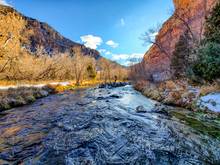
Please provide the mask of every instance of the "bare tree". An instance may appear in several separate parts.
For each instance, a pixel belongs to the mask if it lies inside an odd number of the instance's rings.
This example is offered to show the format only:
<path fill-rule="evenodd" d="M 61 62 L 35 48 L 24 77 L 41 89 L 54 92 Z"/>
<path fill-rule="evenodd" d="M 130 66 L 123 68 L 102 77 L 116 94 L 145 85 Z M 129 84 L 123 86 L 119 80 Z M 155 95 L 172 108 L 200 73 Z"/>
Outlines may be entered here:
<path fill-rule="evenodd" d="M 112 70 L 111 63 L 109 61 L 103 58 L 99 60 L 100 64 L 101 71 L 100 75 L 102 75 L 101 79 L 104 79 L 105 84 L 107 81 L 111 81 L 111 68 Z"/>
<path fill-rule="evenodd" d="M 91 58 L 87 56 L 82 55 L 81 48 L 79 47 L 75 47 L 77 48 L 73 48 L 73 49 L 72 66 L 74 74 L 75 74 L 76 85 L 80 85 L 80 84 L 83 80 L 84 75 L 87 67 L 90 62 L 91 62 Z"/>
<path fill-rule="evenodd" d="M 163 44 L 159 39 L 158 41 L 157 36 L 161 27 L 161 24 L 158 24 L 157 26 L 150 28 L 143 34 L 142 33 L 141 40 L 145 41 L 144 42 L 144 45 L 153 45 L 157 46 L 157 47 L 160 51 L 160 52 L 164 53 L 167 57 L 170 57 L 170 54 L 163 45 Z"/>

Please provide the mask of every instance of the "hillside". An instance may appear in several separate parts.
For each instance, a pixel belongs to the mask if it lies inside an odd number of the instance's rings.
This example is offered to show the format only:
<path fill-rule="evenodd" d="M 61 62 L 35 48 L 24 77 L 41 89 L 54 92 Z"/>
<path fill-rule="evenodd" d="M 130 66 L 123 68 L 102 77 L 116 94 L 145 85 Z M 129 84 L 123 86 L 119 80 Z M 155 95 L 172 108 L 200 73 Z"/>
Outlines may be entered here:
<path fill-rule="evenodd" d="M 71 48 L 80 48 L 82 53 L 89 56 L 96 58 L 94 59 L 98 59 L 101 57 L 98 51 L 85 47 L 85 46 L 72 41 L 64 37 L 46 23 L 40 22 L 38 20 L 27 17 L 23 15 L 11 7 L 0 5 L 0 22 L 1 20 L 0 28 L 0 32 L 1 36 L 0 41 L 4 46 L 4 43 L 11 39 L 19 39 L 25 48 L 32 53 L 36 54 L 43 51 L 43 52 L 49 55 L 52 55 L 60 53 L 66 53 L 71 52 Z"/>
<path fill-rule="evenodd" d="M 117 77 L 122 78 L 121 73 L 126 72 L 126 68 L 101 56 L 97 50 L 91 49 L 81 44 L 72 41 L 64 37 L 46 23 L 40 22 L 38 20 L 27 17 L 10 7 L 0 5 L 0 81 L 23 81 L 62 80 L 73 80 L 82 81 L 85 79 L 98 78 L 106 81 L 112 79 L 117 75 Z M 110 71 L 115 70 L 115 72 L 110 73 Z"/>

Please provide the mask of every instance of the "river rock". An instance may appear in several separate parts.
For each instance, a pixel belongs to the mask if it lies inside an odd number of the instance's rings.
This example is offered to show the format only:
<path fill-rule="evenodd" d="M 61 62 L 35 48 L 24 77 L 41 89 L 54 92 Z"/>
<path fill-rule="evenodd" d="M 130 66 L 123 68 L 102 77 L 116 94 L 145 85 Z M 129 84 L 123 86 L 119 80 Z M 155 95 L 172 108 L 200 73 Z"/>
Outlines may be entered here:
<path fill-rule="evenodd" d="M 111 88 L 122 87 L 130 84 L 128 83 L 130 82 L 112 82 L 114 83 L 109 83 L 101 84 L 100 83 L 99 88 Z"/>
<path fill-rule="evenodd" d="M 112 98 L 120 98 L 122 97 L 116 94 L 113 94 L 109 96 Z"/>
<path fill-rule="evenodd" d="M 160 103 L 157 103 L 153 109 L 152 108 L 152 112 L 162 114 L 166 116 L 170 115 L 169 114 L 167 111 L 168 107 Z"/>
<path fill-rule="evenodd" d="M 49 95 L 49 94 L 50 93 L 45 90 L 40 90 L 39 94 L 40 94 L 41 97 L 45 97 Z"/>
<path fill-rule="evenodd" d="M 148 111 L 143 107 L 145 106 L 139 106 L 136 108 L 136 112 L 139 113 L 146 113 Z"/>

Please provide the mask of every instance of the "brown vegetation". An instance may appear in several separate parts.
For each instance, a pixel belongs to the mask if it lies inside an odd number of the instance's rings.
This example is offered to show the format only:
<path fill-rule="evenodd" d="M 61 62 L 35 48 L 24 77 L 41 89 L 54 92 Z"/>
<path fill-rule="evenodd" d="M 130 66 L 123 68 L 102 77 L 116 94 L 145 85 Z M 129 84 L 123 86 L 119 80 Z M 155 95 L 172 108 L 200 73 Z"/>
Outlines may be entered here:
<path fill-rule="evenodd" d="M 21 87 L 15 89 L 11 88 L 7 90 L 1 90 L 0 93 L 0 111 L 23 105 L 34 102 L 37 99 L 43 97 L 50 95 L 49 94 L 54 92 L 54 89 L 47 87 L 40 88 L 26 87 Z"/>
<path fill-rule="evenodd" d="M 45 40 L 50 39 L 50 42 L 55 42 L 55 38 L 64 43 L 64 40 L 69 43 L 64 45 L 69 48 L 61 52 L 54 47 L 54 51 L 50 55 L 47 51 L 47 46 L 51 49 L 53 44 L 49 45 L 45 45 L 47 42 L 43 41 L 44 35 L 40 33 L 41 39 L 36 38 L 38 33 L 42 32 L 42 28 L 46 26 L 44 23 L 39 23 L 38 21 L 25 17 L 10 7 L 6 7 L 0 6 L 0 77 L 0 81 L 7 81 L 11 82 L 14 81 L 18 82 L 37 81 L 66 81 L 71 80 L 76 82 L 76 86 L 82 84 L 84 80 L 102 80 L 106 82 L 108 81 L 123 80 L 127 78 L 127 73 L 126 68 L 100 57 L 98 51 L 87 49 L 82 45 L 74 43 L 71 41 L 66 39 L 60 35 L 51 28 L 49 26 L 44 30 L 50 33 Z M 32 42 L 38 43 L 35 47 L 35 51 L 30 50 L 31 48 Z M 52 39 L 55 35 L 56 36 L 53 41 Z"/>

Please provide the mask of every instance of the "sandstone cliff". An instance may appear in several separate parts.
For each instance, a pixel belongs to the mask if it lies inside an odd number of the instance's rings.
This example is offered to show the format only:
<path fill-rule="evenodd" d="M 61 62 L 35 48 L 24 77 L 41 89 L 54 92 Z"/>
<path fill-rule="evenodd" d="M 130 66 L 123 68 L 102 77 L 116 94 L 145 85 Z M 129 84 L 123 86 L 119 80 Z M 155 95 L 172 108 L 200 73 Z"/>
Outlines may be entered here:
<path fill-rule="evenodd" d="M 194 37 L 199 40 L 202 36 L 204 29 L 201 27 L 204 27 L 205 17 L 217 0 L 173 0 L 174 2 L 175 10 L 173 14 L 169 20 L 164 23 L 156 38 L 156 42 L 162 47 L 164 51 L 160 51 L 162 49 L 155 45 L 152 46 L 146 54 L 142 62 L 145 67 L 145 72 L 150 73 L 146 76 L 156 81 L 162 81 L 171 78 L 170 69 L 170 63 L 172 54 L 175 48 L 175 44 L 177 43 L 179 38 L 186 30 L 190 29 Z"/>
<path fill-rule="evenodd" d="M 37 54 L 36 53 L 42 51 L 47 54 L 51 56 L 55 54 L 64 53 L 64 52 L 69 53 L 73 47 L 79 47 L 84 55 L 88 55 L 97 59 L 101 58 L 101 57 L 98 51 L 85 47 L 85 46 L 72 41 L 66 38 L 61 35 L 55 30 L 47 24 L 25 16 L 18 12 L 14 9 L 10 7 L 6 6 L 0 5 L 0 44 L 3 44 L 11 39 L 19 39 L 21 43 L 22 47 L 20 48 L 25 48 L 33 54 Z"/>

